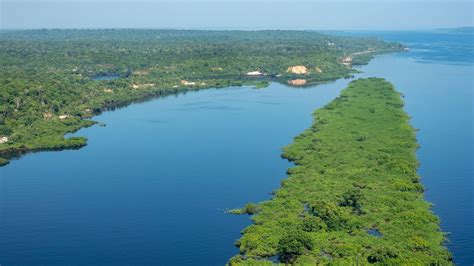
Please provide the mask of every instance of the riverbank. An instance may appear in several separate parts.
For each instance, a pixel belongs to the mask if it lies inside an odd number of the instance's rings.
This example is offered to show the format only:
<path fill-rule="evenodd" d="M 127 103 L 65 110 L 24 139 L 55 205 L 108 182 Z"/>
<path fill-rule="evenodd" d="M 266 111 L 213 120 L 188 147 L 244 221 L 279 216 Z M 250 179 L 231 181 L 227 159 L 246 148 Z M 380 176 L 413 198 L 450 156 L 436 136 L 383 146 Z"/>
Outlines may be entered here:
<path fill-rule="evenodd" d="M 6 32 L 0 36 L 0 63 L 3 67 L 0 76 L 2 86 L 0 124 L 0 139 L 6 139 L 0 145 L 1 164 L 6 164 L 8 160 L 30 151 L 76 148 L 87 144 L 86 138 L 66 139 L 63 135 L 92 124 L 89 118 L 109 109 L 154 97 L 195 90 L 247 85 L 266 87 L 271 80 L 282 83 L 298 78 L 305 79 L 305 86 L 316 83 L 351 77 L 357 71 L 340 63 L 341 56 L 371 49 L 383 52 L 401 51 L 403 45 L 374 39 L 335 37 L 314 32 L 298 31 L 188 31 L 166 30 L 27 30 Z M 304 72 L 287 71 L 295 67 L 304 67 Z M 47 50 L 48 54 L 40 52 Z"/>
<path fill-rule="evenodd" d="M 269 263 L 277 257 L 279 262 L 303 264 L 334 263 L 338 264 L 363 263 L 402 264 L 451 264 L 451 256 L 444 246 L 445 236 L 440 230 L 438 218 L 430 211 L 430 204 L 423 199 L 423 189 L 417 173 L 418 163 L 415 152 L 418 147 L 415 136 L 415 130 L 410 126 L 408 117 L 403 109 L 403 102 L 393 86 L 383 79 L 369 78 L 351 82 L 339 97 L 323 108 L 315 112 L 315 121 L 313 126 L 295 139 L 294 143 L 285 148 L 283 156 L 297 165 L 288 170 L 289 177 L 283 183 L 272 199 L 252 207 L 254 224 L 244 230 L 242 238 L 237 242 L 241 253 L 230 260 L 230 265 Z"/>

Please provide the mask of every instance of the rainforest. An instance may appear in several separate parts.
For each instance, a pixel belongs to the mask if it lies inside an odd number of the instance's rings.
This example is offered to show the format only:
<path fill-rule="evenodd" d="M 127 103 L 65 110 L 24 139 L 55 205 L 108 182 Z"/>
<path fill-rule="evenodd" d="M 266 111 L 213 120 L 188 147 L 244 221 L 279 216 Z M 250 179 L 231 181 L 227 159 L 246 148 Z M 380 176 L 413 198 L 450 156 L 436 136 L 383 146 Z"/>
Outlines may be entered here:
<path fill-rule="evenodd" d="M 229 265 L 270 265 L 274 262 L 299 265 L 352 265 L 376 264 L 383 265 L 447 265 L 451 263 L 451 255 L 444 246 L 445 236 L 440 230 L 438 218 L 430 211 L 430 204 L 423 199 L 423 188 L 417 173 L 418 163 L 415 152 L 418 147 L 415 136 L 415 130 L 409 125 L 409 118 L 403 109 L 404 104 L 400 95 L 390 83 L 378 77 L 352 81 L 336 99 L 314 113 L 315 120 L 313 126 L 295 138 L 292 144 L 284 148 L 283 156 L 296 164 L 288 170 L 288 177 L 270 200 L 257 204 L 249 204 L 243 209 L 230 211 L 238 214 L 247 213 L 252 215 L 253 224 L 246 228 L 237 243 L 241 252 L 229 261 Z"/>
<path fill-rule="evenodd" d="M 414 100 L 409 107 L 439 106 L 438 102 L 424 105 L 424 100 L 456 97 L 456 93 L 437 95 L 446 82 L 424 86 L 431 79 L 418 79 L 436 73 L 440 79 L 459 65 L 426 64 L 426 59 L 412 60 L 430 41 L 412 50 L 405 45 L 414 37 L 406 32 L 396 38 L 389 33 L 383 39 L 355 34 L 289 30 L 221 30 L 87 29 L 0 30 L 0 176 L 3 188 L 0 212 L 4 221 L 0 246 L 7 250 L 4 261 L 29 265 L 37 263 L 62 265 L 77 261 L 80 265 L 121 263 L 183 265 L 348 265 L 449 265 L 470 260 L 462 231 L 464 227 L 452 227 L 454 219 L 441 208 L 440 220 L 432 198 L 443 193 L 425 185 L 431 175 L 420 173 L 420 166 L 436 171 L 425 157 L 419 157 L 419 148 L 439 143 L 436 138 L 424 144 L 408 113 L 426 122 L 428 111 L 408 109 L 405 103 Z M 454 33 L 422 36 L 431 41 L 443 38 L 443 45 L 452 41 Z M 61 254 L 42 257 L 55 247 Z M 456 69 L 466 78 L 469 71 Z M 421 82 L 405 86 L 405 80 Z M 437 131 L 425 125 L 427 134 Z M 93 257 L 97 249 L 106 255 Z M 443 58 L 434 52 L 432 58 Z"/>
<path fill-rule="evenodd" d="M 308 86 L 337 79 L 351 77 L 356 71 L 350 66 L 369 62 L 372 55 L 403 50 L 404 46 L 398 43 L 385 42 L 374 38 L 340 37 L 322 34 L 312 31 L 206 31 L 172 30 L 46 30 L 3 31 L 0 35 L 0 165 L 6 165 L 10 159 L 31 151 L 48 150 L 77 149 L 87 144 L 87 140 L 82 136 L 65 138 L 65 134 L 95 124 L 90 118 L 104 111 L 149 98 L 208 88 L 248 85 L 263 88 L 271 81 L 297 86 Z"/>
<path fill-rule="evenodd" d="M 474 266 L 474 111 L 474 0 L 334 0 L 238 0 L 220 1 L 198 0 L 63 0 L 0 0 L 0 265 L 115 265 L 226 266 L 275 265 L 441 265 Z"/>

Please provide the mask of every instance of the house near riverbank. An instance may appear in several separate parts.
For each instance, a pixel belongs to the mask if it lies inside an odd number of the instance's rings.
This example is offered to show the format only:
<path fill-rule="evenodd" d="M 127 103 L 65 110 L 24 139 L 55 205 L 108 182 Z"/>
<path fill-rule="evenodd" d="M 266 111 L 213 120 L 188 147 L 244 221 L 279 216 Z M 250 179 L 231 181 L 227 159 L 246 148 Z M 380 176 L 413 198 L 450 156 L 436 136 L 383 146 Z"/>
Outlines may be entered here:
<path fill-rule="evenodd" d="M 155 86 L 155 83 L 146 83 L 144 84 L 132 84 L 132 88 L 135 89 L 151 88 Z"/>
<path fill-rule="evenodd" d="M 347 66 L 351 66 L 352 62 L 352 58 L 351 56 L 347 56 L 343 58 L 341 62 L 342 62 L 343 65 Z"/>
<path fill-rule="evenodd" d="M 259 76 L 263 75 L 263 73 L 257 70 L 258 71 L 254 71 L 248 72 L 245 74 L 248 76 Z"/>
<path fill-rule="evenodd" d="M 192 86 L 196 85 L 196 82 L 192 82 L 187 80 L 181 80 L 181 84 L 187 86 Z"/>

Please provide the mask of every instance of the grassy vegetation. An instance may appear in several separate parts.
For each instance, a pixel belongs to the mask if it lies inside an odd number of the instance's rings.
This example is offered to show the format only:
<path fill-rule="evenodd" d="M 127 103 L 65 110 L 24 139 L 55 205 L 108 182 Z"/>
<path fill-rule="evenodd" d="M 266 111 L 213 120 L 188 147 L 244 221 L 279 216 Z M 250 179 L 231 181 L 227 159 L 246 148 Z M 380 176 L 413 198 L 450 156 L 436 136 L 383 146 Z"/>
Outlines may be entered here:
<path fill-rule="evenodd" d="M 371 54 L 364 54 L 362 55 L 354 56 L 352 61 L 352 65 L 364 65 L 368 64 L 373 57 L 375 55 Z"/>
<path fill-rule="evenodd" d="M 30 31 L 0 31 L 0 138 L 7 137 L 8 141 L 0 144 L 0 163 L 5 164 L 5 160 L 30 150 L 76 148 L 86 144 L 86 138 L 65 139 L 64 134 L 92 124 L 88 118 L 105 110 L 147 98 L 206 88 L 245 85 L 252 85 L 261 88 L 267 86 L 269 81 L 287 82 L 286 80 L 303 76 L 309 84 L 351 76 L 353 70 L 341 64 L 340 59 L 348 54 L 369 50 L 376 52 L 389 52 L 402 49 L 402 45 L 375 40 L 328 36 L 314 32 L 296 31 L 192 31 L 170 30 L 34 30 Z M 289 66 L 302 65 L 308 68 L 309 74 L 299 75 L 286 72 Z M 120 75 L 120 78 L 112 80 L 94 80 L 95 75 Z M 254 70 L 266 74 L 255 78 L 245 74 Z"/>
<path fill-rule="evenodd" d="M 262 265 L 271 264 L 271 258 L 278 256 L 279 262 L 300 265 L 316 265 L 320 264 L 351 265 L 377 264 L 384 265 L 451 265 L 451 256 L 444 246 L 445 236 L 440 230 L 438 218 L 430 211 L 430 204 L 423 199 L 423 189 L 417 174 L 418 163 L 415 153 L 417 146 L 415 131 L 409 124 L 409 118 L 403 110 L 403 101 L 390 83 L 382 79 L 370 78 L 351 82 L 339 97 L 323 108 L 316 111 L 314 125 L 297 137 L 292 144 L 285 148 L 283 156 L 297 165 L 288 170 L 289 177 L 281 183 L 281 187 L 271 200 L 256 205 L 252 204 L 235 213 L 255 213 L 253 217 L 254 224 L 246 228 L 237 243 L 241 253 L 228 262 L 232 265 Z"/>

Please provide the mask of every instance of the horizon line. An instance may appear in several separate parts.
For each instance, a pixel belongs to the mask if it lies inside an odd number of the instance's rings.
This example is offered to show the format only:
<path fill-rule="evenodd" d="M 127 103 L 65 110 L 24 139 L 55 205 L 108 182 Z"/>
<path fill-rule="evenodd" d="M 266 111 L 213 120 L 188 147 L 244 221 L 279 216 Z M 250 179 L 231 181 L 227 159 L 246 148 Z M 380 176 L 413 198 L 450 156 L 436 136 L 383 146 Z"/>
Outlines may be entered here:
<path fill-rule="evenodd" d="M 474 30 L 474 25 L 472 26 L 441 27 L 431 28 L 424 28 L 402 29 L 366 29 L 332 28 L 334 29 L 329 28 L 325 29 L 317 28 L 278 28 L 256 27 L 252 28 L 248 27 L 72 27 L 68 28 L 56 27 L 50 27 L 18 28 L 0 28 L 0 31 L 18 31 L 41 30 L 180 30 L 184 31 L 189 30 L 214 31 L 284 31 L 424 31 L 441 30 L 464 29 L 470 29 Z"/>

